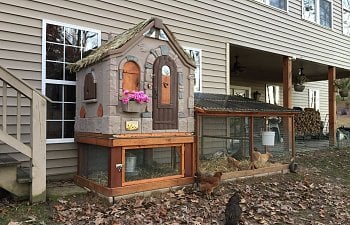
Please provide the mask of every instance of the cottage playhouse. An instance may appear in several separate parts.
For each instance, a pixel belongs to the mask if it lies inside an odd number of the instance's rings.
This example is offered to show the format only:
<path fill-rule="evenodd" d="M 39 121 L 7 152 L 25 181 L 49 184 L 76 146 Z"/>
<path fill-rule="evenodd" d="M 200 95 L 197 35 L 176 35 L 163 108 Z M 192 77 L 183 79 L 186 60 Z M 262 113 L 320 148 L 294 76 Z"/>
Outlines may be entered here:
<path fill-rule="evenodd" d="M 194 140 L 194 101 L 193 86 L 195 65 L 191 58 L 178 44 L 173 35 L 160 19 L 152 18 L 112 38 L 106 43 L 86 57 L 71 66 L 70 69 L 77 72 L 77 95 L 75 137 L 79 147 L 78 173 L 75 179 L 77 184 L 91 189 L 110 197 L 136 192 L 192 183 L 195 163 Z M 140 99 L 132 95 L 141 94 Z"/>

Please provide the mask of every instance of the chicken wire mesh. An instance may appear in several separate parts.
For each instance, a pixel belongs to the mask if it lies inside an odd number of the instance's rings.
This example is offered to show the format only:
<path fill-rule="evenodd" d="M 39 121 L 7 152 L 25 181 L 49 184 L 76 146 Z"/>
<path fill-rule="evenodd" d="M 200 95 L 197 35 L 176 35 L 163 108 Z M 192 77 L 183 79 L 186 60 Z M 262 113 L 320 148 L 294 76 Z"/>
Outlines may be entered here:
<path fill-rule="evenodd" d="M 226 117 L 217 117 L 203 116 L 201 120 L 201 128 L 199 136 L 199 150 L 198 154 L 199 160 L 199 171 L 207 173 L 211 173 L 218 171 L 228 172 L 273 166 L 289 163 L 291 159 L 292 143 L 289 137 L 290 131 L 285 124 L 290 117 L 248 117 L 244 116 Z M 251 146 L 254 149 L 251 160 L 249 150 Z"/>

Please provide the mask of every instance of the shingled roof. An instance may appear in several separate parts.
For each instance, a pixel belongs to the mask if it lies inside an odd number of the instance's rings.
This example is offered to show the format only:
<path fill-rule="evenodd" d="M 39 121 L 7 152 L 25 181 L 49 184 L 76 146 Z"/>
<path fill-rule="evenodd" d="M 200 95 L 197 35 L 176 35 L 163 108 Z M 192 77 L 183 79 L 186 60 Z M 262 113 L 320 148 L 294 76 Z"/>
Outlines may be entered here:
<path fill-rule="evenodd" d="M 133 27 L 116 36 L 107 42 L 103 44 L 89 55 L 73 64 L 68 65 L 67 68 L 72 71 L 76 72 L 84 68 L 101 60 L 110 54 L 122 52 L 124 51 L 123 47 L 129 42 L 135 41 L 140 37 L 153 26 L 159 29 L 162 29 L 174 46 L 183 57 L 186 62 L 191 66 L 195 68 L 195 64 L 190 56 L 184 50 L 179 44 L 173 34 L 161 20 L 157 18 L 151 18 L 137 24 Z"/>
<path fill-rule="evenodd" d="M 197 111 L 206 112 L 225 112 L 229 113 L 240 112 L 242 113 L 245 112 L 249 113 L 260 112 L 268 114 L 269 113 L 274 113 L 272 114 L 280 113 L 295 114 L 301 112 L 297 110 L 290 109 L 280 106 L 263 102 L 258 101 L 248 98 L 240 96 L 227 95 L 221 94 L 199 93 L 195 93 L 195 99 L 194 104 Z"/>

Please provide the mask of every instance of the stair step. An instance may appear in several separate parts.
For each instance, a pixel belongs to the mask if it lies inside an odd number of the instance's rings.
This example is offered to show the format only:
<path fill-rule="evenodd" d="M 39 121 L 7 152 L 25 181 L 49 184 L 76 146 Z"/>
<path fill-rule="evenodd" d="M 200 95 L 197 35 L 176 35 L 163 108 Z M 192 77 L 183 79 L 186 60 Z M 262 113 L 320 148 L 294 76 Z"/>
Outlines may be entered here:
<path fill-rule="evenodd" d="M 0 167 L 4 167 L 9 166 L 19 165 L 20 163 L 21 162 L 17 160 L 10 156 L 6 154 L 0 154 Z"/>
<path fill-rule="evenodd" d="M 18 183 L 29 183 L 31 182 L 30 173 L 29 167 L 18 167 L 17 170 L 17 179 L 16 179 Z"/>

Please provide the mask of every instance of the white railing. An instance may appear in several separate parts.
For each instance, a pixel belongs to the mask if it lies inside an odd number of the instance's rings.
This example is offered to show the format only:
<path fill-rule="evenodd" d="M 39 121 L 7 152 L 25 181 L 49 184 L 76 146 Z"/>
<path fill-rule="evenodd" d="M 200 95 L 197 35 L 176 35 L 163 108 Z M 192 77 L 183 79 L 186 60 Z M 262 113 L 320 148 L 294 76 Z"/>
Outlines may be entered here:
<path fill-rule="evenodd" d="M 46 200 L 46 122 L 46 105 L 47 99 L 39 92 L 35 89 L 31 87 L 22 80 L 12 74 L 7 70 L 0 66 L 0 97 L 2 100 L 2 105 L 0 105 L 2 109 L 2 114 L 0 114 L 2 118 L 2 124 L 0 120 L 0 141 L 27 156 L 30 158 L 30 176 L 31 180 L 30 197 L 30 202 L 38 202 Z M 21 128 L 27 126 L 29 122 L 29 133 L 23 135 Z M 30 108 L 29 113 L 22 109 L 25 108 Z M 30 138 L 26 140 L 25 136 Z"/>

